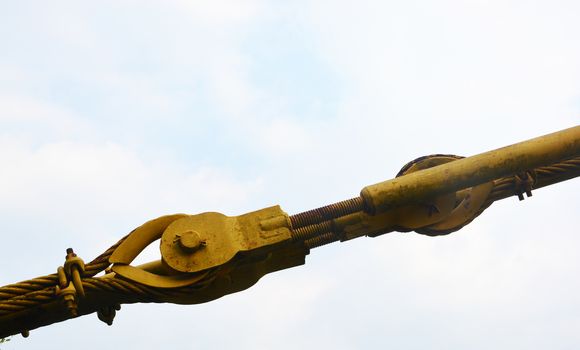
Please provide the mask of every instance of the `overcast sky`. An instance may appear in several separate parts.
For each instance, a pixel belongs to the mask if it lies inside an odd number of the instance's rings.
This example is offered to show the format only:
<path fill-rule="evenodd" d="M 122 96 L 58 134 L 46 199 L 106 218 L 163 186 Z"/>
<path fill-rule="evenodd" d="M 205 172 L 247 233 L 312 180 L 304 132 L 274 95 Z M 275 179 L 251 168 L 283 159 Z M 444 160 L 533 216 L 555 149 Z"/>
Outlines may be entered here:
<path fill-rule="evenodd" d="M 162 214 L 216 211 L 234 216 L 278 203 L 290 214 L 356 196 L 362 187 L 393 177 L 406 162 L 425 154 L 450 153 L 467 156 L 580 124 L 580 2 L 575 0 L 318 1 L 0 1 L 0 225 L 3 239 L 1 285 L 55 272 L 70 245 L 88 262 L 132 229 Z M 534 197 L 519 203 L 516 196 L 495 204 L 467 228 L 446 237 L 432 238 L 411 233 L 394 233 L 375 238 L 362 238 L 313 250 L 303 266 L 266 276 L 251 289 L 202 305 L 137 304 L 123 307 L 111 328 L 92 315 L 32 331 L 29 339 L 15 337 L 1 349 L 42 349 L 76 345 L 86 349 L 120 348 L 229 349 L 578 349 L 580 345 L 580 235 L 580 181 L 574 180 L 534 192 Z M 160 257 L 156 247 L 147 251 L 141 262 Z"/>

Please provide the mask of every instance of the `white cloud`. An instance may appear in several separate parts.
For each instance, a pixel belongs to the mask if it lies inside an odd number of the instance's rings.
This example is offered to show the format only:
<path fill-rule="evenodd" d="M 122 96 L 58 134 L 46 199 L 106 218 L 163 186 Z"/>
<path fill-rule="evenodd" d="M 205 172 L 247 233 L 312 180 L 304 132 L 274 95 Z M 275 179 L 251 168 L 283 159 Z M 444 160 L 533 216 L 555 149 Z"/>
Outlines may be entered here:
<path fill-rule="evenodd" d="M 177 1 L 178 6 L 186 10 L 191 17 L 192 21 L 199 22 L 222 29 L 241 25 L 251 25 L 262 10 L 262 6 L 261 1 L 246 1 L 224 0 L 209 2 L 208 1 Z"/>
<path fill-rule="evenodd" d="M 251 115 L 261 93 L 251 82 L 248 72 L 248 67 L 247 58 L 242 56 L 239 52 L 226 50 L 217 51 L 212 53 L 216 56 L 208 64 L 208 75 L 207 77 L 213 102 L 224 112 L 228 119 L 237 124 L 251 123 L 257 117 Z"/>
<path fill-rule="evenodd" d="M 0 94 L 0 123 L 4 123 L 5 127 L 11 125 L 16 125 L 20 127 L 16 134 L 25 135 L 40 130 L 45 134 L 57 135 L 60 137 L 65 137 L 80 133 L 86 133 L 90 127 L 88 123 L 74 113 L 62 107 L 26 95 L 8 94 Z M 15 131 L 3 129 L 0 132 L 4 137 L 8 137 Z"/>
<path fill-rule="evenodd" d="M 565 127 L 578 120 L 578 104 L 580 71 L 575 63 L 580 59 L 580 49 L 574 38 L 577 8 L 574 4 L 568 3 L 559 7 L 540 2 L 494 2 L 486 6 L 456 1 L 396 4 L 383 2 L 366 1 L 357 3 L 356 9 L 346 3 L 313 3 L 307 15 L 311 28 L 316 35 L 318 52 L 337 74 L 343 75 L 352 86 L 351 93 L 346 95 L 342 117 L 349 126 L 356 128 L 361 115 L 365 115 L 365 127 L 374 124 L 374 130 L 404 130 L 410 134 L 430 131 L 436 137 L 439 130 L 456 128 L 466 130 L 455 135 L 456 141 L 465 142 L 471 138 L 470 126 L 491 131 L 497 136 L 513 137 L 514 128 L 530 135 Z M 420 119 L 421 124 L 407 122 Z"/>
<path fill-rule="evenodd" d="M 281 154 L 296 154 L 306 152 L 312 147 L 313 143 L 310 136 L 302 124 L 295 122 L 290 119 L 273 119 L 257 130 L 259 134 L 257 140 L 260 141 L 258 145 L 263 148 L 263 151 L 273 157 L 279 156 Z"/>

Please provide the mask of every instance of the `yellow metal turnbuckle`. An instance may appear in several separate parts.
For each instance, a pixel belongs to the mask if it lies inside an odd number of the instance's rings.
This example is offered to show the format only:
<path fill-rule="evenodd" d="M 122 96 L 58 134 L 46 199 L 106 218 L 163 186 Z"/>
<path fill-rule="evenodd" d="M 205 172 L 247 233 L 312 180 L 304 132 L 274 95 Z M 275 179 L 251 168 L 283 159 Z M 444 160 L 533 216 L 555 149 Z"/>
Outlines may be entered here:
<path fill-rule="evenodd" d="M 495 201 L 515 195 L 522 199 L 533 190 L 580 175 L 580 126 L 572 128 L 467 158 L 451 155 L 438 154 L 419 158 L 405 165 L 395 178 L 363 188 L 358 197 L 290 216 L 277 205 L 238 216 L 228 216 L 213 212 L 194 215 L 180 214 L 168 215 L 146 222 L 87 265 L 69 248 L 64 266 L 54 274 L 0 288 L 0 338 L 96 311 L 98 318 L 110 325 L 121 304 L 140 302 L 168 302 L 182 304 L 203 303 L 250 287 L 266 274 L 303 264 L 311 249 L 336 241 L 345 241 L 363 236 L 374 237 L 393 231 L 413 231 L 433 237 L 448 234 L 467 225 Z M 149 245 L 159 241 L 161 259 L 139 266 L 131 265 L 135 258 Z"/>

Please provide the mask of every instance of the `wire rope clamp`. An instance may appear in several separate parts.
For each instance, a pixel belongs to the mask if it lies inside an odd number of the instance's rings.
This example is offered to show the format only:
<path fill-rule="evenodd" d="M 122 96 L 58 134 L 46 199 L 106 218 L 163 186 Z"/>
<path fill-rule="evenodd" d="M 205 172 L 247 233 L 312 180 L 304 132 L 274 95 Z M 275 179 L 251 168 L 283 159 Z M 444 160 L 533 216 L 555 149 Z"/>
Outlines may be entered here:
<path fill-rule="evenodd" d="M 68 280 L 72 281 L 73 284 L 78 293 L 81 297 L 85 297 L 84 289 L 82 283 L 81 277 L 85 270 L 85 265 L 83 260 L 75 254 L 72 248 L 67 248 L 66 252 L 67 252 L 66 258 L 64 266 L 64 271 L 66 275 Z"/>
<path fill-rule="evenodd" d="M 55 288 L 55 293 L 58 297 L 62 298 L 63 303 L 69 311 L 72 317 L 76 317 L 78 314 L 78 304 L 77 291 L 72 283 L 69 283 L 65 288 L 61 288 L 58 284 Z"/>
<path fill-rule="evenodd" d="M 534 170 L 531 170 L 516 174 L 514 177 L 514 191 L 520 201 L 525 199 L 523 194 L 525 193 L 528 198 L 532 196 L 532 190 L 536 184 L 537 176 Z"/>
<path fill-rule="evenodd" d="M 84 261 L 74 253 L 73 248 L 67 248 L 66 253 L 67 253 L 64 265 L 57 268 L 57 276 L 58 284 L 55 288 L 56 295 L 62 298 L 65 305 L 73 317 L 77 317 L 78 296 L 82 297 L 86 296 L 83 288 L 81 276 L 85 269 Z"/>

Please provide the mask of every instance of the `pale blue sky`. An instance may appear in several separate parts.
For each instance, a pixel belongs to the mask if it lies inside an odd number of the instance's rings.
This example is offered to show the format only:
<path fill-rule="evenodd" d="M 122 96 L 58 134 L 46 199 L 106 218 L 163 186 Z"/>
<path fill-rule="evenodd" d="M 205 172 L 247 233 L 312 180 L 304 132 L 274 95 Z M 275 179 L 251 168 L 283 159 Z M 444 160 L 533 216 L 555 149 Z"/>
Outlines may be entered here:
<path fill-rule="evenodd" d="M 88 261 L 147 219 L 176 212 L 219 211 L 232 216 L 278 203 L 290 214 L 358 195 L 363 186 L 393 177 L 408 160 L 431 153 L 453 153 L 466 156 L 580 124 L 580 4 L 576 1 L 490 1 L 483 0 L 405 1 L 103 1 L 96 3 L 65 1 L 0 1 L 0 222 L 4 237 L 2 285 L 56 271 L 70 245 Z M 514 198 L 498 203 L 464 230 L 441 239 L 399 232 L 373 239 L 365 238 L 313 250 L 305 266 L 267 276 L 253 288 L 201 306 L 139 305 L 125 306 L 109 328 L 93 315 L 32 331 L 30 339 L 15 338 L 2 348 L 34 349 L 81 344 L 87 349 L 114 347 L 218 349 L 361 349 L 577 349 L 580 344 L 579 222 L 579 180 L 537 191 L 533 198 L 520 203 Z M 150 249 L 142 260 L 158 257 L 156 249 Z"/>

